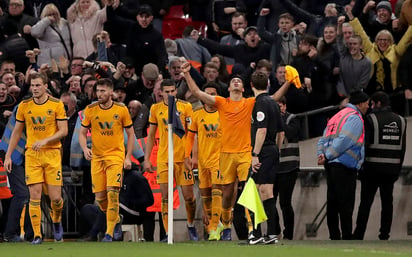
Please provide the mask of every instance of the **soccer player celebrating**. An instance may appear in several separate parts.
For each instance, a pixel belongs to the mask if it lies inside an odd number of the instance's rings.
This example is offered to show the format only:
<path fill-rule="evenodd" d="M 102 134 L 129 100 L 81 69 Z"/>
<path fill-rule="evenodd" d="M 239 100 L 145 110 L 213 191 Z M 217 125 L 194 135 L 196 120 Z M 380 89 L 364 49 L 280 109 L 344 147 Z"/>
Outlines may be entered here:
<path fill-rule="evenodd" d="M 156 130 L 159 129 L 159 146 L 157 160 L 158 182 L 160 186 L 162 197 L 162 218 L 166 233 L 168 233 L 168 106 L 167 104 L 169 95 L 176 96 L 177 90 L 174 81 L 167 79 L 162 81 L 161 88 L 163 101 L 152 105 L 150 109 L 149 124 L 150 122 L 149 132 L 146 147 L 144 166 L 147 172 L 153 172 L 153 167 L 150 158 L 155 140 Z M 196 203 L 193 191 L 194 180 L 192 170 L 186 170 L 184 164 L 186 137 L 180 138 L 173 134 L 174 168 L 174 177 L 177 185 L 181 186 L 186 208 L 188 231 L 190 240 L 194 241 L 198 241 L 198 236 L 194 224 L 194 219 L 196 207 Z M 187 132 L 187 125 L 191 122 L 192 108 L 190 103 L 181 100 L 177 100 L 176 105 L 177 110 L 180 114 L 180 119 Z M 166 237 L 160 241 L 167 242 L 168 237 Z"/>
<path fill-rule="evenodd" d="M 61 154 L 61 144 L 60 140 L 68 134 L 67 119 L 63 103 L 58 99 L 52 97 L 47 94 L 47 79 L 43 74 L 37 73 L 31 74 L 30 87 L 33 97 L 22 101 L 18 108 L 16 116 L 16 124 L 11 136 L 9 146 L 5 156 L 4 168 L 11 173 L 12 164 L 11 155 L 15 149 L 25 126 L 27 137 L 25 156 L 26 185 L 28 185 L 30 194 L 29 211 L 34 234 L 34 239 L 31 244 L 42 244 L 41 225 L 41 206 L 40 206 L 43 182 L 47 185 L 48 192 L 51 202 L 51 216 L 53 223 L 53 230 L 55 241 L 63 241 L 63 228 L 61 224 L 61 216 L 63 205 L 63 200 L 61 195 L 62 181 Z"/>
<path fill-rule="evenodd" d="M 98 101 L 87 106 L 84 112 L 84 117 L 80 131 L 79 138 L 79 143 L 84 153 L 85 158 L 91 161 L 92 189 L 95 194 L 97 203 L 101 211 L 106 213 L 107 226 L 103 242 L 109 242 L 113 241 L 113 237 L 122 237 L 113 234 L 119 232 L 120 228 L 115 229 L 116 224 L 120 224 L 119 209 L 119 194 L 122 182 L 123 169 L 131 169 L 131 157 L 133 149 L 135 137 L 131 118 L 127 108 L 123 103 L 117 103 L 112 100 L 113 88 L 113 84 L 111 80 L 107 79 L 99 79 L 96 84 L 96 93 Z M 91 137 L 92 145 L 91 149 L 87 147 L 86 138 L 89 127 L 91 130 Z M 126 152 L 124 145 L 124 130 L 126 131 L 127 137 L 127 141 Z"/>
<path fill-rule="evenodd" d="M 222 200 L 222 211 L 221 218 L 224 228 L 221 240 L 227 241 L 231 241 L 231 227 L 233 198 L 234 186 L 237 178 L 241 183 L 246 181 L 251 163 L 252 159 L 251 152 L 251 115 L 255 102 L 255 98 L 244 98 L 243 95 L 244 88 L 243 83 L 240 77 L 235 77 L 231 79 L 228 90 L 230 95 L 227 99 L 219 96 L 212 96 L 204 92 L 199 89 L 189 73 L 190 67 L 190 63 L 184 63 L 181 68 L 192 94 L 205 103 L 216 107 L 219 113 L 222 131 L 221 149 L 220 156 L 220 172 L 222 176 L 223 191 Z M 287 92 L 290 82 L 286 81 L 282 87 L 271 97 L 277 100 Z"/>
<path fill-rule="evenodd" d="M 188 142 L 186 145 L 185 164 L 187 169 L 192 169 L 198 162 L 199 175 L 199 187 L 203 205 L 204 213 L 208 219 L 205 219 L 209 235 L 209 240 L 220 240 L 220 231 L 217 230 L 220 219 L 222 202 L 222 188 L 221 181 L 222 177 L 219 170 L 220 143 L 222 134 L 220 126 L 219 115 L 215 106 L 206 104 L 201 108 L 195 110 L 192 117 L 192 122 L 189 127 Z M 204 93 L 217 97 L 219 85 L 213 82 L 209 82 L 203 86 Z M 193 150 L 193 158 L 190 160 L 190 153 L 192 149 L 195 133 L 197 136 L 197 144 Z"/>

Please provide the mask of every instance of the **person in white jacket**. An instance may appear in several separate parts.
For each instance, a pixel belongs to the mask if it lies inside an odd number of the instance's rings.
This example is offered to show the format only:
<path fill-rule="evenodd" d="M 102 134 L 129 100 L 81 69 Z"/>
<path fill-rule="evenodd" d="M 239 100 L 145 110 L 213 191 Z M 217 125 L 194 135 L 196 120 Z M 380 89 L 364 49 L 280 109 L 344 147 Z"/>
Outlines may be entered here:
<path fill-rule="evenodd" d="M 106 11 L 106 7 L 100 9 L 98 3 L 94 0 L 77 0 L 67 9 L 67 19 L 69 23 L 72 36 L 73 44 L 73 57 L 81 57 L 85 58 L 89 55 L 94 51 L 92 40 L 93 35 L 100 33 L 103 29 L 103 23 L 107 20 Z"/>

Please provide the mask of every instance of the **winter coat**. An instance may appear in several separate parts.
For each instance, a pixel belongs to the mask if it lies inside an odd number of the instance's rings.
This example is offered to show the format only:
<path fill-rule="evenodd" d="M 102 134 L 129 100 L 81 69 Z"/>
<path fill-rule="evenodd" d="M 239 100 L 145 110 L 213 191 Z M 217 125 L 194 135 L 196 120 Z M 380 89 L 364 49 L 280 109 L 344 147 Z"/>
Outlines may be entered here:
<path fill-rule="evenodd" d="M 68 22 L 61 17 L 60 24 L 52 24 L 49 18 L 45 17 L 33 26 L 31 32 L 32 36 L 36 38 L 38 41 L 41 52 L 38 57 L 37 62 L 39 66 L 45 63 L 51 64 L 51 59 L 58 61 L 60 56 L 64 56 L 66 59 L 70 59 L 72 56 L 72 52 L 70 38 L 70 30 Z M 63 39 L 68 51 L 70 56 L 68 56 L 64 46 L 56 30 L 59 32 Z M 52 26 L 55 28 L 53 30 Z"/>
<path fill-rule="evenodd" d="M 107 20 L 106 11 L 106 6 L 101 10 L 99 6 L 96 1 L 92 1 L 88 11 L 84 14 L 80 14 L 77 8 L 78 3 L 73 3 L 67 11 L 67 19 L 69 23 L 72 36 L 73 44 L 73 57 L 81 57 L 85 58 L 93 52 L 94 48 L 92 42 L 92 38 L 95 34 L 100 33 L 103 29 L 103 23 Z"/>
<path fill-rule="evenodd" d="M 392 88 L 394 91 L 398 86 L 398 81 L 397 74 L 400 58 L 405 52 L 412 37 L 412 27 L 411 25 L 397 45 L 393 44 L 384 52 L 382 54 L 375 42 L 373 44 L 365 32 L 357 18 L 356 18 L 349 22 L 353 28 L 355 33 L 361 36 L 363 43 L 363 49 L 365 52 L 367 57 L 371 60 L 372 66 L 372 75 L 376 72 L 374 69 L 375 65 L 383 58 L 387 59 L 390 63 L 390 72 Z"/>

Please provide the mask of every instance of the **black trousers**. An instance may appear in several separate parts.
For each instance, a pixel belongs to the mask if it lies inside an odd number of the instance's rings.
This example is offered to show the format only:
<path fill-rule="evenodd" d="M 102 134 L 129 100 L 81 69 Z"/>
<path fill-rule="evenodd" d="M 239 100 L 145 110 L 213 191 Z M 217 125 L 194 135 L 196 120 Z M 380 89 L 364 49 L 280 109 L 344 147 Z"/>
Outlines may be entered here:
<path fill-rule="evenodd" d="M 355 230 L 353 237 L 358 240 L 363 240 L 369 218 L 371 206 L 372 206 L 376 193 L 379 187 L 381 201 L 381 213 L 380 230 L 379 239 L 385 240 L 389 239 L 393 215 L 393 192 L 394 184 L 397 179 L 397 175 L 395 176 L 391 174 L 384 175 L 373 171 L 364 171 L 364 173 L 370 174 L 361 177 L 361 201 L 359 207 Z"/>
<path fill-rule="evenodd" d="M 327 163 L 325 167 L 327 179 L 327 223 L 331 240 L 348 240 L 352 239 L 352 218 L 354 207 L 356 187 L 356 183 L 357 171 L 354 169 L 350 169 L 339 163 Z M 340 222 L 340 228 L 338 227 Z"/>
<path fill-rule="evenodd" d="M 280 173 L 276 174 L 276 178 L 273 189 L 273 191 L 275 202 L 279 196 L 279 202 L 282 213 L 283 221 L 284 223 L 283 238 L 291 240 L 293 239 L 294 229 L 294 211 L 292 205 L 292 196 L 296 181 L 297 177 L 297 171 L 300 169 L 297 169 L 287 173 Z M 276 229 L 276 234 L 279 235 L 281 231 L 279 220 L 279 216 L 277 214 L 275 219 Z"/>

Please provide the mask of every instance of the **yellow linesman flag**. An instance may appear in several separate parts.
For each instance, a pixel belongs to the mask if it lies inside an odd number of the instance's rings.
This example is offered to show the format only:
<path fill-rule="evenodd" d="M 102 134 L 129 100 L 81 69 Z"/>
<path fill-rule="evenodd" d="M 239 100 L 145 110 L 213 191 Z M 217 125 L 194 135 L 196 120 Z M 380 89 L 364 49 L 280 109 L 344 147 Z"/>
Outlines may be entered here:
<path fill-rule="evenodd" d="M 266 214 L 260 197 L 255 183 L 253 179 L 249 178 L 242 193 L 239 198 L 238 203 L 248 209 L 254 213 L 254 228 L 257 229 L 257 225 L 267 220 L 268 219 Z"/>

